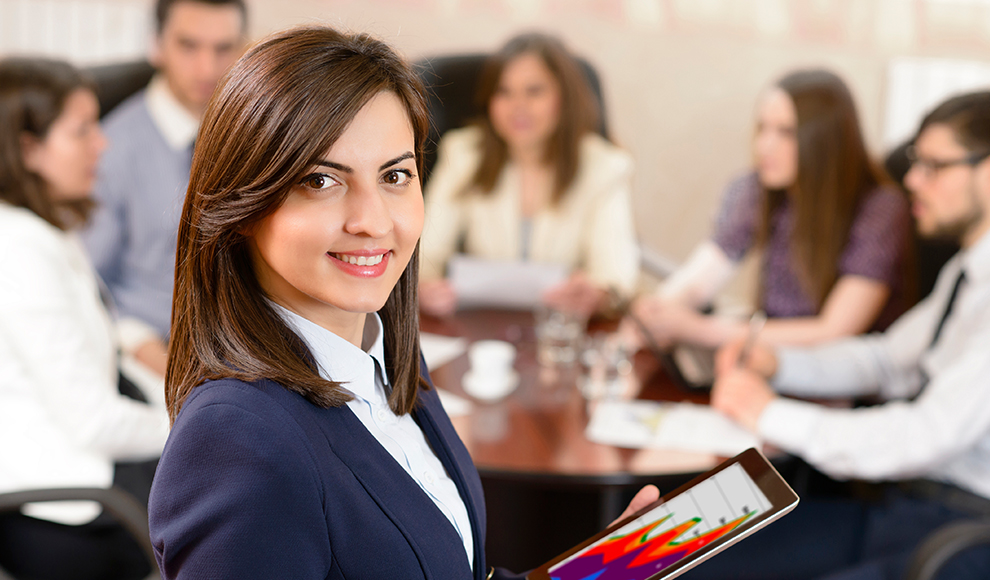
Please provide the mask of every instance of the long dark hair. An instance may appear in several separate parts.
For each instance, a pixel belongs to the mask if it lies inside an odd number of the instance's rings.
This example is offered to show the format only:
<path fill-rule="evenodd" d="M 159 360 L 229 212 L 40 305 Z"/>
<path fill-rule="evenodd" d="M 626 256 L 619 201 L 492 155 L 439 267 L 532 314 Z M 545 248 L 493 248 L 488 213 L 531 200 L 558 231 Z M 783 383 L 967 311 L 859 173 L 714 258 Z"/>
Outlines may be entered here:
<path fill-rule="evenodd" d="M 0 198 L 11 205 L 28 209 L 52 225 L 61 229 L 67 228 L 67 218 L 74 223 L 83 222 L 92 206 L 91 200 L 53 201 L 44 180 L 25 166 L 21 142 L 24 135 L 28 135 L 40 141 L 44 140 L 52 124 L 62 114 L 67 98 L 78 89 L 95 90 L 91 81 L 71 65 L 62 61 L 40 58 L 13 57 L 0 60 Z"/>
<path fill-rule="evenodd" d="M 498 88 L 503 71 L 508 63 L 523 55 L 532 54 L 540 58 L 555 78 L 560 88 L 561 109 L 559 122 L 545 153 L 545 160 L 555 167 L 554 187 L 551 202 L 557 204 L 573 181 L 578 171 L 581 138 L 597 126 L 600 113 L 587 81 L 577 61 L 557 38 L 542 33 L 529 33 L 514 37 L 500 50 L 487 60 L 480 77 L 477 98 L 479 107 L 486 112 Z M 485 194 L 492 191 L 508 159 L 507 145 L 496 133 L 487 112 L 478 122 L 483 132 L 481 162 L 469 186 Z"/>
<path fill-rule="evenodd" d="M 797 177 L 790 196 L 784 190 L 765 190 L 763 219 L 757 234 L 757 243 L 762 246 L 769 239 L 772 216 L 785 200 L 791 204 L 794 220 L 791 242 L 792 254 L 798 276 L 816 307 L 820 309 L 838 277 L 839 259 L 847 244 L 851 228 L 860 203 L 867 193 L 889 179 L 869 157 L 862 135 L 852 95 L 841 78 L 829 71 L 817 69 L 796 71 L 781 78 L 775 85 L 789 95 L 797 112 L 797 130 L 798 168 Z"/>
<path fill-rule="evenodd" d="M 204 116 L 193 159 L 190 182 L 180 223 L 165 399 L 173 421 L 191 391 L 206 380 L 230 377 L 246 380 L 271 379 L 322 407 L 339 406 L 352 398 L 335 382 L 322 379 L 302 340 L 289 329 L 267 301 L 253 269 L 244 232 L 279 207 L 291 189 L 340 136 L 360 109 L 379 92 L 392 91 L 403 102 L 410 116 L 416 143 L 416 161 L 419 166 L 429 125 L 421 82 L 406 62 L 382 42 L 364 34 L 345 34 L 326 27 L 303 27 L 275 34 L 254 47 L 232 67 L 215 93 Z M 393 388 L 388 403 L 397 414 L 412 411 L 420 385 L 417 295 L 418 247 L 379 314 L 383 318 L 386 371 Z"/>

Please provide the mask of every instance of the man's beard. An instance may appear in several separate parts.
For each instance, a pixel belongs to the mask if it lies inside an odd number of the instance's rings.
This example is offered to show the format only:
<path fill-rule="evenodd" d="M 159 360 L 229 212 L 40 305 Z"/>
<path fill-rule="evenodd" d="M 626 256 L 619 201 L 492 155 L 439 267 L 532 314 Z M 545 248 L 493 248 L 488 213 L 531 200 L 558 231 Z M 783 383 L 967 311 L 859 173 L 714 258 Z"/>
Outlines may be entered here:
<path fill-rule="evenodd" d="M 936 224 L 932 232 L 923 234 L 924 238 L 958 242 L 984 220 L 986 211 L 979 202 L 974 184 L 970 184 L 969 193 L 970 210 L 964 215 L 957 219 L 950 222 Z"/>

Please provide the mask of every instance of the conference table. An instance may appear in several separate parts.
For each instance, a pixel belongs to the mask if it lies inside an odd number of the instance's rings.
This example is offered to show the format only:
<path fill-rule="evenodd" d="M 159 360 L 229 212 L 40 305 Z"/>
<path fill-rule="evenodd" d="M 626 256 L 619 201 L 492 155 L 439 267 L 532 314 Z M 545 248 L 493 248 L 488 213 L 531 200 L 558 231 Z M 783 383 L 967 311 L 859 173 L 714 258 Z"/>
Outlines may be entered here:
<path fill-rule="evenodd" d="M 584 397 L 578 385 L 582 379 L 580 365 L 545 367 L 538 364 L 533 314 L 525 311 L 469 310 L 447 318 L 422 317 L 420 326 L 423 332 L 465 338 L 469 343 L 480 339 L 498 339 L 513 343 L 518 351 L 514 366 L 519 376 L 519 386 L 505 398 L 490 403 L 469 398 L 460 383 L 470 364 L 466 354 L 430 371 L 435 386 L 471 400 L 470 411 L 452 417 L 455 428 L 468 449 L 483 479 L 488 507 L 488 556 L 494 564 L 518 570 L 530 569 L 601 529 L 621 512 L 630 498 L 641 486 L 652 482 L 666 492 L 716 465 L 721 458 L 713 454 L 663 449 L 628 449 L 592 442 L 584 435 L 595 400 Z M 707 393 L 685 391 L 668 378 L 652 355 L 644 351 L 634 355 L 630 396 L 642 399 L 708 403 Z M 617 327 L 614 322 L 593 322 L 588 332 L 609 332 Z"/>

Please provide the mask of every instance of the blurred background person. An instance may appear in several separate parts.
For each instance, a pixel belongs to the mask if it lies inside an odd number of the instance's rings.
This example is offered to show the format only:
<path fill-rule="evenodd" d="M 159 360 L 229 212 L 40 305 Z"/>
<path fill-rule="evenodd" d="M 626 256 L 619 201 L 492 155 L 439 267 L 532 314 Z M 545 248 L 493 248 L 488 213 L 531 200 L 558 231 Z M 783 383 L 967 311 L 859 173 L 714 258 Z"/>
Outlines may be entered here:
<path fill-rule="evenodd" d="M 91 85 L 73 68 L 63 62 L 12 58 L 0 61 L 0 286 L 0 440 L 0 492 L 47 488 L 122 486 L 146 505 L 154 463 L 124 464 L 158 457 L 169 430 L 162 391 L 141 393 L 152 405 L 126 397 L 118 392 L 117 349 L 111 319 L 102 301 L 99 283 L 75 233 L 85 223 L 99 156 L 107 145 L 98 123 L 98 104 Z M 139 578 L 149 573 L 147 562 L 137 543 L 121 526 L 100 515 L 96 503 L 29 505 L 23 513 L 0 514 L 0 566 L 19 577 L 76 579 Z"/>
<path fill-rule="evenodd" d="M 246 33 L 246 8 L 243 0 L 157 0 L 155 11 L 156 35 L 152 61 L 158 71 L 146 89 L 129 98 L 110 113 L 103 124 L 112 145 L 102 160 L 94 196 L 99 203 L 83 239 L 92 261 L 108 287 L 120 311 L 120 343 L 125 352 L 164 376 L 173 279 L 176 238 L 182 197 L 188 182 L 193 144 L 203 112 L 221 76 L 240 54 Z"/>
<path fill-rule="evenodd" d="M 561 264 L 571 269 L 571 277 L 543 295 L 549 305 L 587 315 L 606 304 L 610 287 L 629 294 L 637 282 L 639 261 L 631 208 L 632 158 L 594 131 L 600 113 L 578 62 L 556 38 L 536 32 L 515 37 L 490 58 L 481 76 L 478 97 L 488 114 L 474 126 L 447 132 L 439 146 L 438 162 L 426 189 L 426 222 L 422 239 L 420 302 L 423 312 L 436 315 L 450 314 L 457 306 L 457 294 L 444 274 L 446 264 L 461 243 L 468 255 L 494 260 L 515 260 Z"/>
<path fill-rule="evenodd" d="M 833 477 L 898 482 L 883 489 L 882 501 L 816 503 L 812 498 L 748 546 L 756 550 L 730 551 L 685 577 L 784 578 L 811 577 L 814 564 L 827 567 L 816 571 L 832 580 L 900 579 L 920 540 L 944 524 L 966 518 L 986 518 L 990 511 L 990 356 L 987 350 L 990 330 L 990 91 L 955 96 L 937 107 L 922 122 L 911 151 L 912 165 L 906 177 L 919 233 L 925 237 L 943 237 L 959 241 L 962 250 L 943 267 L 932 293 L 881 334 L 848 338 L 811 348 L 768 348 L 757 344 L 742 361 L 742 341 L 731 342 L 719 354 L 719 377 L 713 389 L 711 404 L 775 447 L 802 458 Z M 987 578 L 990 573 L 990 548 L 985 545 L 966 551 L 941 572 L 938 578 Z M 880 396 L 886 403 L 868 408 L 840 409 L 779 395 L 807 398 L 845 398 L 861 395 Z M 865 515 L 855 516 L 856 534 L 833 534 L 857 503 L 864 503 Z"/>
<path fill-rule="evenodd" d="M 698 312 L 710 304 L 750 250 L 761 250 L 758 306 L 770 319 L 760 337 L 773 344 L 812 344 L 887 326 L 905 307 L 905 265 L 911 226 L 907 201 L 870 159 L 863 140 L 852 96 L 841 78 L 826 70 L 799 70 L 786 75 L 764 93 L 757 106 L 753 148 L 754 170 L 728 184 L 712 238 L 697 247 L 686 262 L 667 279 L 657 294 L 639 299 L 632 308 L 658 344 L 685 343 L 714 347 L 747 333 L 747 323 Z"/>

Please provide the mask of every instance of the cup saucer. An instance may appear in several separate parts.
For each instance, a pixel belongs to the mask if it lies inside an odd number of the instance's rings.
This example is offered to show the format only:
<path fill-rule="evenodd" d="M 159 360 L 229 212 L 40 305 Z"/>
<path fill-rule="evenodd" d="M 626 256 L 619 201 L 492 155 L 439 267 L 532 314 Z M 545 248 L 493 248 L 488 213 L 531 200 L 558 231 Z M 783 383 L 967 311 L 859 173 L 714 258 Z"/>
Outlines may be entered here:
<path fill-rule="evenodd" d="M 495 401 L 508 395 L 517 388 L 519 381 L 518 373 L 513 370 L 501 376 L 497 377 L 478 375 L 469 370 L 462 376 L 462 385 L 465 392 L 475 398 L 484 401 Z"/>

